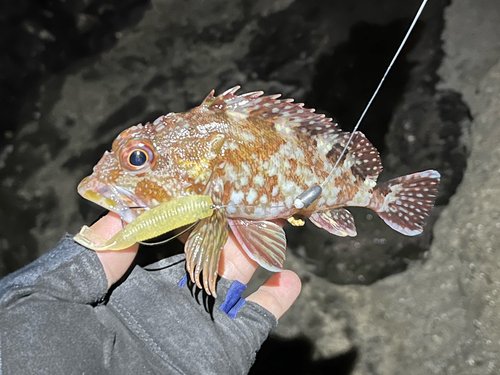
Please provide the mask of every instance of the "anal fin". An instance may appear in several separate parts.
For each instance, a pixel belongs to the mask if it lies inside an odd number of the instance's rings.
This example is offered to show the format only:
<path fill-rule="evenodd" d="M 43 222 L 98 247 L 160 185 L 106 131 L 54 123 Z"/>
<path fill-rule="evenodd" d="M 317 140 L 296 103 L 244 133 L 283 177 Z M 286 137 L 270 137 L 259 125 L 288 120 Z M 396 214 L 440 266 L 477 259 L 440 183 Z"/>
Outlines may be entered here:
<path fill-rule="evenodd" d="M 343 208 L 339 208 L 333 210 L 316 213 L 314 213 L 310 216 L 310 220 L 317 226 L 324 229 L 330 233 L 342 237 L 350 236 L 353 237 L 357 235 L 353 217 L 351 213 L 347 210 Z"/>
<path fill-rule="evenodd" d="M 255 261 L 261 266 L 266 269 L 273 272 L 281 272 L 283 269 L 283 264 L 285 259 L 286 245 L 286 239 L 285 234 L 282 228 L 276 224 L 268 221 L 253 221 L 241 219 L 228 219 L 229 225 L 238 242 L 249 257 Z"/>

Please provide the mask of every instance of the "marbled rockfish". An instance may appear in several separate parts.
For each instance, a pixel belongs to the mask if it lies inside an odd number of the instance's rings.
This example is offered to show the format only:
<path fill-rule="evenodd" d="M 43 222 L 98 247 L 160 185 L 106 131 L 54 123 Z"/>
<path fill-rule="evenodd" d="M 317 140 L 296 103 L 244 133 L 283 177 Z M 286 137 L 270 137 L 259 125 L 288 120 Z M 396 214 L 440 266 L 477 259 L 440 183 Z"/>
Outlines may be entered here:
<path fill-rule="evenodd" d="M 361 132 L 356 132 L 319 198 L 307 208 L 297 209 L 294 204 L 296 197 L 309 188 L 322 183 L 329 175 L 351 134 L 343 131 L 330 119 L 289 99 L 279 100 L 280 95 L 262 96 L 263 92 L 253 92 L 236 96 L 237 86 L 215 97 L 213 90 L 198 107 L 183 113 L 170 113 L 144 125 L 140 124 L 123 131 L 113 142 L 112 151 L 104 154 L 91 175 L 80 183 L 78 190 L 81 195 L 120 215 L 126 222 L 131 222 L 144 211 L 179 197 L 202 194 L 211 196 L 217 208 L 212 216 L 201 220 L 191 233 L 185 245 L 186 267 L 192 278 L 201 288 L 200 273 L 204 268 L 203 285 L 209 295 L 214 291 L 219 258 L 230 228 L 243 250 L 263 267 L 272 271 L 282 271 L 287 241 L 282 228 L 269 220 L 286 218 L 294 225 L 304 225 L 304 217 L 336 236 L 356 236 L 353 216 L 344 206 L 367 207 L 375 211 L 390 227 L 403 234 L 411 236 L 420 234 L 435 201 L 440 176 L 438 172 L 430 170 L 401 177 L 382 183 L 376 183 L 382 168 L 379 153 Z"/>

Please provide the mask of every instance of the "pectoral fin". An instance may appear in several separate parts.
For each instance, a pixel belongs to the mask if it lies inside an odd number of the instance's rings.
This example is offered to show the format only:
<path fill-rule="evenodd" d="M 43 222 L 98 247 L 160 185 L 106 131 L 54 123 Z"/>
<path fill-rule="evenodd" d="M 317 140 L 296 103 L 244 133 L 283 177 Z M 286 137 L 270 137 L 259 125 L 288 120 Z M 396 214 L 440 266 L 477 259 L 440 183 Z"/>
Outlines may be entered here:
<path fill-rule="evenodd" d="M 252 221 L 241 219 L 228 219 L 229 225 L 237 240 L 249 257 L 257 262 L 261 266 L 266 269 L 273 272 L 281 272 L 283 269 L 283 264 L 285 259 L 286 245 L 286 239 L 284 231 L 280 226 L 268 221 Z"/>
<path fill-rule="evenodd" d="M 310 216 L 310 220 L 317 226 L 324 229 L 330 233 L 342 237 L 350 236 L 353 237 L 357 234 L 352 214 L 347 210 L 342 208 L 332 210 L 323 212 L 315 213 Z"/>
<path fill-rule="evenodd" d="M 207 293 L 216 297 L 216 286 L 217 274 L 221 251 L 227 241 L 228 233 L 227 223 L 224 214 L 222 210 L 217 210 L 211 217 L 201 220 L 191 233 L 185 245 L 186 261 L 186 267 L 191 279 L 200 289 L 204 288 Z M 200 281 L 200 274 L 203 270 L 203 287 Z"/>
<path fill-rule="evenodd" d="M 192 281 L 200 288 L 205 289 L 206 293 L 216 297 L 216 285 L 217 275 L 221 251 L 227 240 L 229 231 L 228 229 L 226 216 L 224 210 L 215 209 L 213 215 L 207 218 L 201 220 L 191 233 L 185 245 L 186 261 L 186 267 Z M 207 195 L 211 195 L 214 205 L 221 205 L 223 190 L 223 186 L 219 180 L 212 181 L 207 189 Z M 202 279 L 203 287 L 200 281 L 200 274 L 203 271 Z"/>

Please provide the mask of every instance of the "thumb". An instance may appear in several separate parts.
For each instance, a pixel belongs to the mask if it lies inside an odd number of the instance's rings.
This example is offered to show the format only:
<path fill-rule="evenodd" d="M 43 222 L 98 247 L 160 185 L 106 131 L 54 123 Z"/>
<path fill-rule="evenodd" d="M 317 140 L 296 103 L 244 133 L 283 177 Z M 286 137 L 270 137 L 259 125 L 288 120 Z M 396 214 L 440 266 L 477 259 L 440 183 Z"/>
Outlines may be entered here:
<path fill-rule="evenodd" d="M 298 276 L 293 272 L 288 270 L 282 271 L 284 272 L 274 274 L 255 292 L 245 299 L 252 301 L 260 305 L 269 311 L 278 319 L 290 308 L 298 296 L 301 290 L 301 282 Z"/>
<path fill-rule="evenodd" d="M 122 277 L 131 265 L 138 251 L 138 244 L 134 244 L 133 246 L 119 251 L 97 251 L 96 253 L 104 268 L 108 281 L 108 289 Z M 92 231 L 93 231 L 108 239 L 118 232 L 122 229 L 122 223 L 120 217 L 114 213 L 109 213 L 91 226 Z"/>

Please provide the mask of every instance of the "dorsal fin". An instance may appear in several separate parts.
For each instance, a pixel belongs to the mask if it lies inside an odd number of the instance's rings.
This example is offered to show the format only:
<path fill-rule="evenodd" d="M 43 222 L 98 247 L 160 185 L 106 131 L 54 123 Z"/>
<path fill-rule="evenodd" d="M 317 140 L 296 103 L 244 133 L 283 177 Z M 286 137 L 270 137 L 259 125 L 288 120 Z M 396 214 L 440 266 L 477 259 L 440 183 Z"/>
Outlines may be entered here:
<path fill-rule="evenodd" d="M 370 176 L 372 180 L 375 180 L 382 171 L 382 164 L 378 150 L 372 145 L 362 132 L 356 131 L 352 140 L 347 149 L 347 151 L 343 158 L 352 159 L 352 167 L 353 174 L 361 177 L 365 179 Z M 335 162 L 340 155 L 351 133 L 347 133 L 341 132 L 337 138 L 337 142 L 334 143 L 326 156 Z"/>
<path fill-rule="evenodd" d="M 303 108 L 304 103 L 293 103 L 293 99 L 283 99 L 279 100 L 280 94 L 264 96 L 262 90 L 239 95 L 234 94 L 241 86 L 236 86 L 215 97 L 213 89 L 200 105 L 210 110 L 225 111 L 245 118 L 256 117 L 267 120 L 275 125 L 278 131 L 287 132 L 287 129 L 292 129 L 299 134 L 314 141 L 318 151 L 333 161 L 337 160 L 350 137 L 350 133 L 341 131 L 337 124 L 323 114 L 316 114 L 314 109 Z M 382 170 L 382 165 L 378 151 L 361 132 L 357 131 L 348 148 L 344 158 L 352 161 L 351 167 L 354 174 L 366 179 L 368 177 L 374 182 Z"/>
<path fill-rule="evenodd" d="M 356 171 L 360 173 L 364 177 L 368 177 L 377 178 L 383 169 L 382 162 L 378 151 L 371 143 L 362 132 L 356 131 L 350 147 L 350 152 L 356 157 L 356 163 L 353 167 L 353 172 Z"/>
<path fill-rule="evenodd" d="M 257 91 L 239 95 L 233 95 L 241 86 L 236 86 L 215 97 L 213 89 L 200 105 L 211 110 L 223 110 L 243 116 L 247 117 L 256 117 L 267 120 L 275 124 L 284 127 L 292 128 L 300 134 L 307 136 L 311 136 L 327 134 L 334 134 L 341 131 L 337 124 L 323 114 L 317 114 L 314 109 L 304 108 L 304 103 L 293 103 L 294 99 L 278 99 L 281 95 L 279 94 L 264 96 L 262 91 Z"/>

